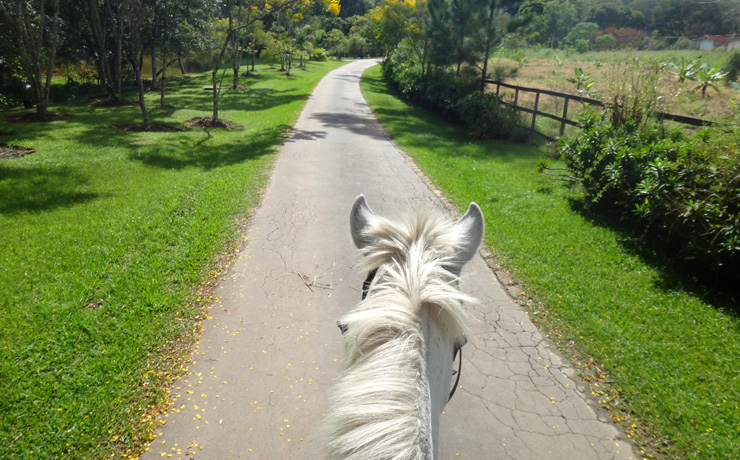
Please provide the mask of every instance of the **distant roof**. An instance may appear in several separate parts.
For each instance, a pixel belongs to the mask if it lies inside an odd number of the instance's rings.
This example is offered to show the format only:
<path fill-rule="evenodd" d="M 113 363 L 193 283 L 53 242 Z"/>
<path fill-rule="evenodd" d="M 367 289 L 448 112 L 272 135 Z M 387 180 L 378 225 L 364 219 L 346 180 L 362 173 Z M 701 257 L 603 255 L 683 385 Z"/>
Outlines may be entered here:
<path fill-rule="evenodd" d="M 726 47 L 731 40 L 732 37 L 723 36 L 717 35 L 707 35 L 703 38 L 709 39 L 713 41 L 717 44 L 721 46 L 725 46 Z"/>

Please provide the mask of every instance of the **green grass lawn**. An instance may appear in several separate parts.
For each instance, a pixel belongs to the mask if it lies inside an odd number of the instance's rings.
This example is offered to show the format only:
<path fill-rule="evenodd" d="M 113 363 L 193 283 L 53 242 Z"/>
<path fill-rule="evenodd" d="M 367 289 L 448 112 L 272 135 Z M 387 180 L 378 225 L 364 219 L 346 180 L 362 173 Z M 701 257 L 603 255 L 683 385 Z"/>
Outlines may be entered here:
<path fill-rule="evenodd" d="M 396 143 L 410 155 L 435 184 L 463 211 L 471 200 L 480 204 L 486 219 L 486 241 L 496 258 L 524 286 L 530 315 L 582 369 L 601 403 L 639 444 L 645 457 L 672 459 L 735 459 L 740 451 L 740 383 L 736 364 L 740 361 L 740 330 L 736 304 L 707 301 L 672 271 L 639 251 L 639 244 L 584 213 L 579 190 L 536 173 L 536 166 L 544 153 L 541 147 L 492 141 L 470 142 L 461 127 L 446 124 L 433 116 L 398 100 L 387 91 L 377 66 L 368 70 L 362 78 L 363 94 Z"/>
<path fill-rule="evenodd" d="M 208 301 L 208 286 L 218 268 L 218 257 L 235 244 L 238 228 L 258 202 L 279 143 L 300 112 L 314 86 L 326 72 L 339 66 L 341 62 L 308 63 L 308 72 L 296 69 L 290 78 L 266 66 L 258 67 L 259 78 L 240 80 L 248 89 L 222 93 L 220 117 L 244 125 L 244 130 L 189 129 L 176 133 L 116 132 L 108 126 L 142 121 L 138 107 L 95 108 L 87 100 L 52 106 L 51 111 L 74 116 L 64 121 L 26 124 L 0 121 L 0 143 L 20 145 L 37 150 L 24 158 L 0 161 L 0 387 L 0 458 L 98 458 L 136 452 L 150 436 L 156 407 L 165 400 L 167 385 L 182 366 L 184 353 L 195 338 Z M 153 121 L 177 125 L 193 117 L 211 115 L 211 93 L 201 89 L 211 81 L 208 73 L 172 78 L 167 102 L 177 108 L 151 111 Z M 147 95 L 150 108 L 159 104 L 159 93 Z"/>

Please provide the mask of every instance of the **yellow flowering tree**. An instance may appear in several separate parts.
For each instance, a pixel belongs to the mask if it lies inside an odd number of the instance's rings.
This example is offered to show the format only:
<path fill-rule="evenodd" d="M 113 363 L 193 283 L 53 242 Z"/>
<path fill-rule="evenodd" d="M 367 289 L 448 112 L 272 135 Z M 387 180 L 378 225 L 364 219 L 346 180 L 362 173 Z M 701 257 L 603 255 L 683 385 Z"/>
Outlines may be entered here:
<path fill-rule="evenodd" d="M 376 31 L 376 39 L 382 42 L 386 51 L 386 57 L 389 57 L 402 41 L 406 42 L 413 50 L 423 71 L 426 65 L 426 54 L 428 43 L 424 28 L 424 24 L 427 14 L 427 0 L 382 0 L 382 4 L 376 7 L 368 13 Z"/>

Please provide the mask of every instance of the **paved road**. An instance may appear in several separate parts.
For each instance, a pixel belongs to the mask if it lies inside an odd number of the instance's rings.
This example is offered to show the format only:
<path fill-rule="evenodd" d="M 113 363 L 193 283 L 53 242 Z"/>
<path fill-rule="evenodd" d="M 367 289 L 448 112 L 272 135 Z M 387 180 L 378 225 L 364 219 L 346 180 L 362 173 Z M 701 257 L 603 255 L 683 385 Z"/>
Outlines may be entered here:
<path fill-rule="evenodd" d="M 283 146 L 262 202 L 249 226 L 246 244 L 217 287 L 215 304 L 187 374 L 176 383 L 172 393 L 178 396 L 144 459 L 190 458 L 319 459 L 320 431 L 328 391 L 339 368 L 342 337 L 334 322 L 358 301 L 364 275 L 353 268 L 358 260 L 348 229 L 348 213 L 355 197 L 363 192 L 375 211 L 393 217 L 409 207 L 443 207 L 406 158 L 379 131 L 359 91 L 359 76 L 374 61 L 358 61 L 332 71 L 317 86 L 288 141 Z M 472 328 L 475 336 L 465 348 L 461 386 L 442 417 L 440 447 L 441 459 L 638 459 L 623 433 L 579 389 L 577 374 L 503 290 L 483 260 L 479 256 L 465 269 L 462 289 L 482 300 L 474 315 L 481 321 Z"/>

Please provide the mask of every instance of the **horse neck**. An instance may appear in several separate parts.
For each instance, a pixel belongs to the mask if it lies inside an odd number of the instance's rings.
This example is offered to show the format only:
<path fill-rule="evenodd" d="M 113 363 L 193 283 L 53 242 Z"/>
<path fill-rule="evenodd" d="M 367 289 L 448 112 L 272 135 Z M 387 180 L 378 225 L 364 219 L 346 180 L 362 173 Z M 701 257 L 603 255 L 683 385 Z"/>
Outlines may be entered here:
<path fill-rule="evenodd" d="M 438 459 L 438 445 L 440 416 L 448 400 L 450 385 L 452 378 L 452 361 L 454 357 L 454 340 L 448 329 L 439 319 L 439 308 L 433 305 L 421 309 L 421 331 L 423 339 L 422 362 L 425 372 L 420 377 L 426 381 L 426 385 L 422 384 L 428 388 L 428 394 L 419 396 L 422 400 L 426 400 L 429 413 L 429 424 L 428 431 L 431 435 L 431 454 L 429 458 Z"/>

